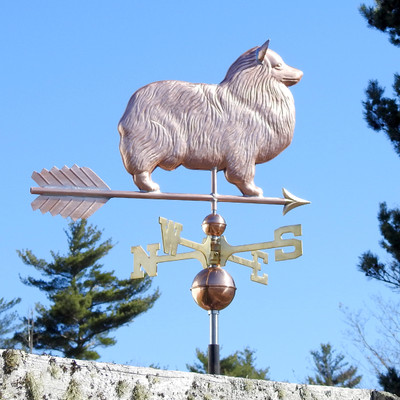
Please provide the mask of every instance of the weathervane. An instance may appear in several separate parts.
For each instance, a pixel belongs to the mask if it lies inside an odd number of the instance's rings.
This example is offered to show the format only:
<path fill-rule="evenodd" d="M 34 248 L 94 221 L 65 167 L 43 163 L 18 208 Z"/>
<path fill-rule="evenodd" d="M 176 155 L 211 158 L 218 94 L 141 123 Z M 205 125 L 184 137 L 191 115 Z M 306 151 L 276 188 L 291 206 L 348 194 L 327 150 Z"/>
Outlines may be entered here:
<path fill-rule="evenodd" d="M 182 224 L 160 217 L 159 221 L 161 228 L 163 251 L 166 255 L 158 255 L 160 243 L 146 245 L 148 253 L 140 246 L 135 246 L 130 250 L 134 256 L 134 269 L 131 275 L 132 279 L 144 278 L 144 271 L 150 276 L 157 276 L 157 263 L 191 259 L 197 259 L 205 269 L 210 265 L 225 266 L 227 261 L 243 265 L 252 269 L 250 280 L 267 285 L 269 279 L 265 273 L 260 277 L 261 265 L 258 260 L 262 259 L 264 264 L 268 264 L 268 254 L 260 250 L 275 249 L 275 261 L 294 259 L 302 255 L 302 241 L 292 238 L 281 238 L 285 234 L 292 234 L 297 237 L 301 235 L 301 225 L 293 225 L 281 227 L 274 231 L 274 240 L 266 242 L 235 246 L 231 246 L 222 235 L 225 230 L 226 222 L 217 212 L 217 203 L 212 201 L 212 213 L 205 218 L 202 224 L 203 231 L 208 235 L 201 244 L 181 237 L 181 233 L 183 228 Z M 216 195 L 216 168 L 212 172 L 212 196 Z M 253 257 L 252 261 L 233 254 L 250 251 Z M 194 250 L 184 253 L 178 253 L 178 245 Z M 280 248 L 291 247 L 293 251 L 283 252 Z"/>
<path fill-rule="evenodd" d="M 119 123 L 120 151 L 124 165 L 141 191 L 113 191 L 90 168 L 74 166 L 34 172 L 32 177 L 39 186 L 31 189 L 31 193 L 40 195 L 32 202 L 32 209 L 74 219 L 88 218 L 111 198 L 125 198 L 200 201 L 210 201 L 212 212 L 203 220 L 202 227 L 207 236 L 201 244 L 181 237 L 183 225 L 160 217 L 163 253 L 159 255 L 160 243 L 148 244 L 145 251 L 141 246 L 133 246 L 134 266 L 131 279 L 140 279 L 147 275 L 156 276 L 158 263 L 191 259 L 197 259 L 204 268 L 195 277 L 191 288 L 192 296 L 198 305 L 210 313 L 209 373 L 219 374 L 218 316 L 220 311 L 228 306 L 234 298 L 236 287 L 233 279 L 223 267 L 229 261 L 251 268 L 250 280 L 266 285 L 269 277 L 262 270 L 261 263 L 268 264 L 268 254 L 264 250 L 275 249 L 275 261 L 294 259 L 302 255 L 301 229 L 301 225 L 291 225 L 275 229 L 272 240 L 260 243 L 231 246 L 223 236 L 226 226 L 224 218 L 217 213 L 217 203 L 224 202 L 283 205 L 283 214 L 308 202 L 283 189 L 283 198 L 263 197 L 263 190 L 254 184 L 255 165 L 269 161 L 281 152 L 292 142 L 295 119 L 294 99 L 288 87 L 299 82 L 304 73 L 285 64 L 280 56 L 270 49 L 268 41 L 261 46 L 250 49 L 239 57 L 230 67 L 224 80 L 218 85 L 172 81 L 154 82 L 140 89 L 133 94 Z M 211 194 L 163 193 L 150 176 L 157 166 L 170 171 L 181 165 L 191 169 L 211 170 Z M 220 169 L 224 171 L 226 179 L 238 187 L 244 196 L 222 195 L 217 193 L 217 173 Z M 236 253 L 251 252 L 252 259 L 243 258 Z M 285 233 L 295 237 L 284 238 Z M 181 252 L 182 247 L 190 250 Z"/>

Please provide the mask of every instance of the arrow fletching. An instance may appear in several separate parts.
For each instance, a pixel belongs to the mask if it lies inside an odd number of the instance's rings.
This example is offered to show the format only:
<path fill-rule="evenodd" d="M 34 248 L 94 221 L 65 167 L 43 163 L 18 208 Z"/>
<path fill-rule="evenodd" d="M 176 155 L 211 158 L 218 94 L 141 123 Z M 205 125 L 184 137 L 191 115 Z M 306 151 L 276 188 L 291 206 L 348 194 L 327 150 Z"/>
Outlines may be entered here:
<path fill-rule="evenodd" d="M 59 215 L 65 218 L 70 217 L 75 221 L 80 218 L 85 219 L 90 216 L 107 202 L 109 198 L 96 195 L 96 197 L 90 196 L 90 190 L 96 190 L 96 193 L 103 191 L 106 193 L 111 190 L 106 183 L 89 168 L 75 165 L 69 169 L 66 165 L 61 169 L 54 167 L 50 170 L 44 169 L 39 173 L 33 171 L 32 178 L 41 188 L 56 189 L 61 189 L 59 194 L 51 194 L 45 193 L 40 195 L 31 203 L 33 210 L 40 210 L 43 214 L 47 212 L 54 216 Z M 88 191 L 89 196 L 73 196 L 63 195 L 61 191 L 65 190 L 66 192 L 79 189 L 84 189 Z"/>

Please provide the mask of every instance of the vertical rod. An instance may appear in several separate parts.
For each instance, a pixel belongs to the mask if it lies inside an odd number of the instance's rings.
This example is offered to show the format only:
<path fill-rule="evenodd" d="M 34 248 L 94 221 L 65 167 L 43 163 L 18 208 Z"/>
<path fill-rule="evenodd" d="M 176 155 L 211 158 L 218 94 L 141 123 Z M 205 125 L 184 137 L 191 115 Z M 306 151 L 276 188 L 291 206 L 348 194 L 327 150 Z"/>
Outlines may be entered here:
<path fill-rule="evenodd" d="M 210 324 L 210 343 L 208 347 L 208 374 L 220 375 L 220 357 L 219 353 L 218 332 L 218 324 L 219 310 L 209 310 Z M 217 214 L 217 205 L 218 201 L 216 197 L 217 193 L 217 167 L 213 167 L 211 170 L 211 194 L 213 197 L 211 204 L 212 214 Z M 218 242 L 219 236 L 218 238 L 213 236 L 212 238 Z M 209 265 L 209 268 L 215 267 L 218 265 Z"/>
<path fill-rule="evenodd" d="M 211 194 L 213 197 L 213 199 L 211 202 L 212 213 L 215 214 L 217 213 L 217 199 L 213 196 L 216 195 L 217 193 L 217 167 L 213 167 L 211 171 Z"/>
<path fill-rule="evenodd" d="M 210 343 L 208 347 L 208 373 L 218 375 L 220 374 L 220 358 L 219 354 L 218 331 L 218 322 L 219 310 L 209 310 L 210 322 Z"/>
<path fill-rule="evenodd" d="M 217 310 L 211 310 L 209 311 L 210 319 L 210 344 L 219 344 L 218 341 L 218 323 L 219 311 Z"/>

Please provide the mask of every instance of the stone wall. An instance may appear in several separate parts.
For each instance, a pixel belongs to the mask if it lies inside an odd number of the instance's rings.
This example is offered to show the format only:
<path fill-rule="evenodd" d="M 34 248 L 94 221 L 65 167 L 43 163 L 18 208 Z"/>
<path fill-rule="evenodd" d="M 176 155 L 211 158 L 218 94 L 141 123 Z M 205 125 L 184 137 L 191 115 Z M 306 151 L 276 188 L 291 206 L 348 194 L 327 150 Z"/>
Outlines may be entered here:
<path fill-rule="evenodd" d="M 330 387 L 305 385 L 197 374 L 186 372 L 160 370 L 149 368 L 142 368 L 106 363 L 100 363 L 45 356 L 32 355 L 16 350 L 0 350 L 0 373 L 1 379 L 0 400 L 49 400 L 53 399 L 66 400 L 151 400 L 155 399 L 166 400 L 241 400 L 246 399 L 259 400 L 391 400 L 400 398 L 387 393 L 361 389 L 345 389 Z"/>

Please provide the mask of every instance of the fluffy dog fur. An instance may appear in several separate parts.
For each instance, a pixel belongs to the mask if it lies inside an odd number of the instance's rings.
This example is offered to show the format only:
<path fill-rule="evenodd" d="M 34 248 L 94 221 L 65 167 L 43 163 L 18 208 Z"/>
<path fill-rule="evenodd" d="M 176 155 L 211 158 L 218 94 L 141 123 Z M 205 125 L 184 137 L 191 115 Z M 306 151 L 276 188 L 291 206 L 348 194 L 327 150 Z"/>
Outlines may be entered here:
<path fill-rule="evenodd" d="M 191 169 L 209 170 L 214 167 L 225 172 L 226 179 L 237 186 L 245 196 L 261 196 L 263 191 L 254 184 L 255 164 L 269 161 L 281 152 L 291 143 L 295 122 L 295 112 L 293 96 L 287 87 L 296 83 L 302 78 L 302 72 L 285 64 L 279 55 L 268 48 L 268 41 L 263 46 L 250 49 L 238 58 L 229 69 L 225 78 L 220 84 L 207 84 L 176 81 L 160 81 L 144 86 L 133 94 L 119 123 L 118 128 L 120 135 L 120 150 L 125 167 L 133 177 L 136 184 L 142 191 L 157 191 L 160 187 L 151 180 L 151 173 L 157 166 L 170 171 L 181 165 Z"/>

